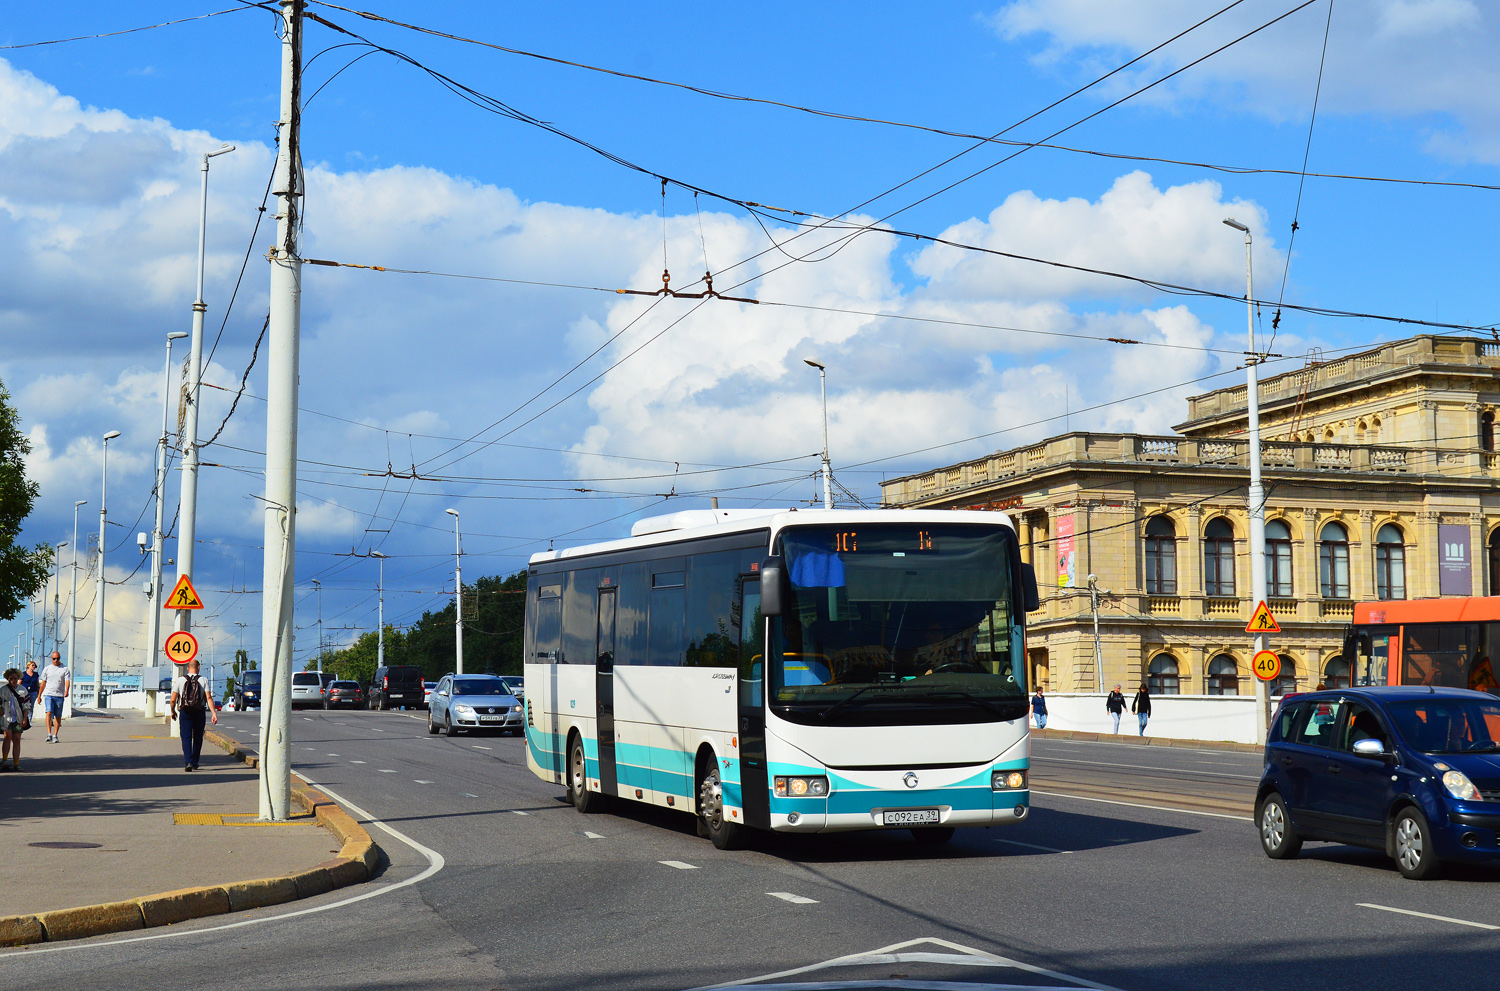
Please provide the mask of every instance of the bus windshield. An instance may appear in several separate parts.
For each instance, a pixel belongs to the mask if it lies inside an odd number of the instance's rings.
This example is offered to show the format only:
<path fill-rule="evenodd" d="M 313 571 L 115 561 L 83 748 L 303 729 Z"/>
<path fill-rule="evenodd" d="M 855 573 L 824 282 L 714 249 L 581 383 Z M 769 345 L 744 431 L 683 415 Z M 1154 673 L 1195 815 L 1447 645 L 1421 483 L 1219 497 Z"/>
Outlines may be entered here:
<path fill-rule="evenodd" d="M 863 708 L 859 721 L 880 720 L 879 711 L 895 708 L 968 709 L 968 715 L 943 721 L 1014 719 L 1024 715 L 1026 692 L 1021 623 L 1011 585 L 1017 546 L 1012 532 L 1001 527 L 956 524 L 906 525 L 879 524 L 850 529 L 817 526 L 786 528 L 779 539 L 790 581 L 790 603 L 779 624 L 783 636 L 780 663 L 771 670 L 771 700 L 777 707 L 830 720 Z"/>

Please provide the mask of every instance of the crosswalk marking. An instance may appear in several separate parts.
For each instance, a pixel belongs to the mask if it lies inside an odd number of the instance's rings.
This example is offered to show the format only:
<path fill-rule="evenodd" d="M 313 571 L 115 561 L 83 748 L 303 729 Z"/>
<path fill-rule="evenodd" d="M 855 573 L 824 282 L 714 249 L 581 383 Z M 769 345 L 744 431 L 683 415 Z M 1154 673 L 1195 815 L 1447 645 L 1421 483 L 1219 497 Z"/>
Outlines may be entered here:
<path fill-rule="evenodd" d="M 774 897 L 793 904 L 817 904 L 820 903 L 816 900 L 788 892 L 766 892 L 767 895 Z"/>
<path fill-rule="evenodd" d="M 698 869 L 696 865 L 674 860 L 662 860 L 657 863 L 667 866 L 682 870 L 687 870 Z"/>

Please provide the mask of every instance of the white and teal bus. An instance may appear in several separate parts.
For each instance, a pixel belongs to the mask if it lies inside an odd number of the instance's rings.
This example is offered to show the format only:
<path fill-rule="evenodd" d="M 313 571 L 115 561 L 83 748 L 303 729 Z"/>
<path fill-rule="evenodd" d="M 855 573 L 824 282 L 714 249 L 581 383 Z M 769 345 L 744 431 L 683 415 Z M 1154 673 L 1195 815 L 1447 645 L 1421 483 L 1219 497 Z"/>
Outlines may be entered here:
<path fill-rule="evenodd" d="M 1034 574 L 1022 561 L 1009 517 L 989 511 L 833 510 L 792 511 L 696 510 L 640 521 L 627 539 L 534 555 L 530 560 L 525 635 L 527 763 L 539 777 L 564 785 L 579 811 L 593 811 L 609 798 L 630 799 L 692 813 L 717 847 L 733 847 L 749 828 L 801 833 L 902 827 L 924 842 L 945 842 L 957 827 L 1018 821 L 1028 813 L 1030 752 L 1023 615 L 1037 603 Z"/>

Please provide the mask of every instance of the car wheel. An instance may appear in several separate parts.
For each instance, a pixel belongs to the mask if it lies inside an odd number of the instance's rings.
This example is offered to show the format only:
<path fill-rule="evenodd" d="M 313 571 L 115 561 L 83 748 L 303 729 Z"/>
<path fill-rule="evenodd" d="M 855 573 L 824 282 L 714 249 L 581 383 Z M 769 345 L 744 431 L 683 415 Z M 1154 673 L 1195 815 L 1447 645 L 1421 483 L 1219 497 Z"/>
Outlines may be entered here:
<path fill-rule="evenodd" d="M 429 735 L 435 735 L 439 733 L 439 728 L 433 721 L 430 711 L 427 722 L 427 728 Z"/>
<path fill-rule="evenodd" d="M 910 830 L 914 840 L 920 845 L 939 845 L 947 843 L 952 838 L 956 831 L 954 827 L 927 827 Z"/>
<path fill-rule="evenodd" d="M 601 811 L 604 803 L 604 796 L 587 790 L 586 759 L 582 736 L 575 736 L 570 744 L 567 775 L 568 799 L 580 813 L 589 814 Z"/>
<path fill-rule="evenodd" d="M 1302 841 L 1293 828 L 1284 802 L 1280 795 L 1273 792 L 1264 799 L 1257 813 L 1257 821 L 1262 849 L 1270 859 L 1291 859 L 1297 855 L 1302 845 Z"/>
<path fill-rule="evenodd" d="M 722 783 L 716 760 L 706 771 L 699 785 L 698 794 L 698 812 L 700 831 L 707 835 L 717 849 L 728 850 L 740 847 L 742 839 L 742 826 L 725 820 Z"/>
<path fill-rule="evenodd" d="M 1441 866 L 1436 852 L 1433 846 L 1431 829 L 1424 815 L 1415 807 L 1406 807 L 1399 812 L 1393 824 L 1393 845 L 1397 867 L 1405 878 L 1416 880 L 1431 879 L 1437 875 Z"/>

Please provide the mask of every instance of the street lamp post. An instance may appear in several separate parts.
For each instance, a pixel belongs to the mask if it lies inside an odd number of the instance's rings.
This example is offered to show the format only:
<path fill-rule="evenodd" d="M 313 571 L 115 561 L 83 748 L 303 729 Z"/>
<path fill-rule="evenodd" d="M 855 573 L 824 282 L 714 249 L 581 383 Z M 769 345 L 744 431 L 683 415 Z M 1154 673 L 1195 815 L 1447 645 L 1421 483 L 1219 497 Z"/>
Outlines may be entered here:
<path fill-rule="evenodd" d="M 67 542 L 63 542 L 56 546 L 54 561 L 53 631 L 54 650 L 59 649 L 62 629 L 60 625 L 60 552 L 63 547 L 72 546 Z M 44 656 L 43 663 L 48 661 L 50 657 Z M 43 608 L 45 624 L 45 602 Z"/>
<path fill-rule="evenodd" d="M 1255 341 L 1253 279 L 1251 259 L 1252 236 L 1249 228 L 1233 218 L 1226 218 L 1222 223 L 1244 233 L 1246 260 L 1246 287 L 1248 347 L 1246 362 L 1250 478 L 1247 497 L 1250 544 L 1252 597 L 1257 606 L 1266 600 L 1265 534 L 1264 529 L 1264 492 L 1262 483 L 1261 446 L 1258 400 L 1258 370 L 1259 358 Z M 1252 669 L 1256 702 L 1256 744 L 1264 744 L 1269 720 L 1268 706 L 1269 696 L 1266 682 L 1255 676 Z M 1254 638 L 1254 653 L 1267 649 L 1265 633 L 1255 633 Z"/>
<path fill-rule="evenodd" d="M 803 359 L 804 363 L 819 370 L 823 428 L 823 442 L 821 463 L 823 488 L 823 508 L 828 509 L 832 508 L 831 471 L 829 454 L 826 379 L 826 366 L 814 358 L 808 357 Z"/>
<path fill-rule="evenodd" d="M 77 616 L 76 612 L 77 580 L 78 576 L 77 569 L 76 551 L 78 544 L 78 509 L 87 504 L 87 500 L 77 500 L 74 505 L 74 516 L 72 550 L 70 557 L 71 587 L 70 598 L 70 617 L 68 639 L 69 650 L 67 664 L 72 677 L 76 679 L 78 675 L 75 652 Z M 69 715 L 71 710 L 71 692 L 63 701 Z"/>
<path fill-rule="evenodd" d="M 209 162 L 211 158 L 234 151 L 234 145 L 225 144 L 219 149 L 203 155 L 201 167 L 200 214 L 195 296 L 187 377 L 187 393 L 184 413 L 177 560 L 179 578 L 192 575 L 195 554 L 197 485 L 199 461 L 198 440 L 198 425 L 201 394 L 201 368 L 206 304 L 203 299 L 204 283 Z M 191 612 L 187 610 L 176 610 L 175 629 L 185 631 L 189 629 Z"/>
<path fill-rule="evenodd" d="M 113 430 L 103 434 L 101 452 L 101 500 L 98 551 L 98 563 L 95 630 L 95 660 L 93 690 L 95 706 L 98 701 L 98 695 L 102 687 L 102 667 L 104 650 L 106 581 L 105 572 L 107 510 L 106 505 L 107 477 L 107 446 L 109 441 L 120 436 L 120 431 Z"/>
<path fill-rule="evenodd" d="M 310 579 L 311 583 L 315 588 L 317 594 L 318 606 L 318 647 L 316 657 L 317 670 L 321 675 L 322 669 L 323 633 L 321 606 L 321 582 L 317 579 Z"/>
<path fill-rule="evenodd" d="M 1101 591 L 1096 584 L 1098 580 L 1096 574 L 1088 574 L 1087 581 L 1090 594 L 1093 628 L 1094 652 L 1098 690 L 1103 695 L 1105 682 L 1102 667 L 1102 650 L 1099 629 L 1099 598 Z M 1101 593 L 1109 595 L 1109 589 L 1104 589 Z"/>
<path fill-rule="evenodd" d="M 387 555 L 380 552 L 372 550 L 371 555 L 379 560 L 379 576 L 377 589 L 378 593 L 378 626 L 377 649 L 377 667 L 383 667 L 385 658 L 384 651 L 383 591 L 383 565 Z"/>
<path fill-rule="evenodd" d="M 456 659 L 455 674 L 464 674 L 463 651 L 463 625 L 461 563 L 461 544 L 460 515 L 457 510 L 449 508 L 444 511 L 455 518 L 455 569 L 456 591 L 455 603 L 456 609 Z"/>
<path fill-rule="evenodd" d="M 163 528 L 171 388 L 172 347 L 176 341 L 190 336 L 188 332 L 177 331 L 166 334 L 166 353 L 164 373 L 162 428 L 156 449 L 155 514 L 150 552 L 152 556 L 151 574 L 147 588 L 148 600 L 148 615 L 146 641 L 146 656 L 143 664 L 142 689 L 145 693 L 144 713 L 147 719 L 155 719 L 157 715 L 157 692 L 155 684 L 148 686 L 144 668 L 152 667 L 162 646 L 161 629 L 162 611 L 160 597 L 162 586 L 163 554 Z"/>

